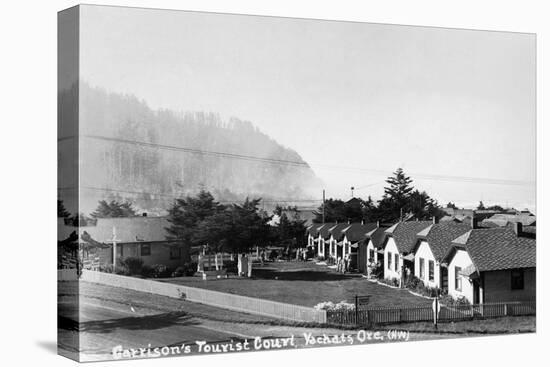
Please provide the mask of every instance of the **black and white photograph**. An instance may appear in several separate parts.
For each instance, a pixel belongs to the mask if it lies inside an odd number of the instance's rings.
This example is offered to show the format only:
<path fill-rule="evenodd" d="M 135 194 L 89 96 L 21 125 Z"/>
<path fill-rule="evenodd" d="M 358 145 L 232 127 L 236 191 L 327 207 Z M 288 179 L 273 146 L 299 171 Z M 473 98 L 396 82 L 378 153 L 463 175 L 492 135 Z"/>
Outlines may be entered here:
<path fill-rule="evenodd" d="M 473 13 L 462 22 L 422 18 L 422 8 L 407 18 L 403 7 L 396 18 L 384 18 L 358 5 L 357 16 L 337 12 L 340 6 L 264 11 L 257 7 L 155 4 L 151 2 L 82 4 L 65 1 L 51 7 L 47 25 L 55 43 L 42 47 L 36 34 L 34 63 L 40 63 L 40 50 L 47 47 L 51 98 L 35 105 L 30 62 L 13 94 L 29 95 L 23 111 L 24 139 L 5 137 L 7 157 L 13 157 L 15 170 L 4 178 L 18 184 L 24 195 L 7 188 L 4 195 L 19 208 L 4 212 L 22 227 L 5 224 L 10 234 L 4 259 L 10 268 L 5 284 L 30 277 L 28 285 L 5 289 L 4 303 L 20 313 L 5 312 L 20 331 L 4 333 L 16 343 L 20 335 L 46 329 L 33 319 L 47 319 L 51 339 L 40 336 L 33 347 L 64 362 L 136 363 L 359 365 L 389 364 L 486 365 L 509 357 L 510 364 L 535 364 L 544 329 L 544 225 L 542 155 L 540 28 L 478 21 L 488 13 Z"/>
<path fill-rule="evenodd" d="M 80 361 L 129 359 L 410 341 L 536 331 L 536 185 L 535 34 L 499 32 L 87 5 L 81 5 L 59 12 L 58 253 L 58 353 Z"/>

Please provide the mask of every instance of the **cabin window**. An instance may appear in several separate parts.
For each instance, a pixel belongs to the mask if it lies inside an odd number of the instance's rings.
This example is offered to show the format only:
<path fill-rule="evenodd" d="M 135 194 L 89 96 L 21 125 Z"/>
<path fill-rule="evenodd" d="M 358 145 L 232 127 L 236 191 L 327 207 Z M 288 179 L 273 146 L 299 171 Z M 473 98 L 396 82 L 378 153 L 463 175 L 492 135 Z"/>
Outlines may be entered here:
<path fill-rule="evenodd" d="M 180 259 L 181 257 L 181 248 L 177 247 L 170 247 L 170 259 Z"/>
<path fill-rule="evenodd" d="M 151 251 L 150 244 L 141 244 L 140 247 L 140 252 L 141 256 L 147 256 L 151 255 Z"/>
<path fill-rule="evenodd" d="M 425 268 L 424 258 L 419 258 L 419 278 L 424 280 Z"/>
<path fill-rule="evenodd" d="M 393 256 L 391 252 L 388 252 L 388 269 L 391 270 L 392 268 L 392 256 Z"/>
<path fill-rule="evenodd" d="M 374 249 L 370 249 L 369 252 L 369 259 L 370 261 L 374 261 Z"/>
<path fill-rule="evenodd" d="M 524 289 L 524 274 L 523 270 L 519 269 L 520 270 L 515 270 L 511 271 L 511 289 L 514 290 L 520 290 Z"/>
<path fill-rule="evenodd" d="M 399 254 L 395 254 L 394 257 L 395 255 L 395 261 L 394 263 L 396 273 L 399 269 Z"/>
<path fill-rule="evenodd" d="M 429 276 L 429 281 L 434 281 L 434 261 L 430 260 L 429 260 L 428 264 Z"/>
<path fill-rule="evenodd" d="M 462 290 L 462 278 L 459 273 L 461 272 L 462 268 L 460 267 L 455 266 L 454 270 L 455 282 L 455 290 L 460 291 Z"/>

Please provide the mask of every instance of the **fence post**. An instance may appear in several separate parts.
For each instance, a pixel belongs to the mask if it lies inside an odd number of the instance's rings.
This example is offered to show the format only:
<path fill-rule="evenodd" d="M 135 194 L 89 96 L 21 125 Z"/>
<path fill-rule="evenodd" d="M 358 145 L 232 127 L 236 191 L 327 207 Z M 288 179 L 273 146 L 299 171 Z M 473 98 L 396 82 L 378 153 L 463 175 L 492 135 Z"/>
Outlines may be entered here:
<path fill-rule="evenodd" d="M 355 324 L 358 325 L 359 325 L 359 318 L 358 301 L 358 295 L 355 295 Z"/>

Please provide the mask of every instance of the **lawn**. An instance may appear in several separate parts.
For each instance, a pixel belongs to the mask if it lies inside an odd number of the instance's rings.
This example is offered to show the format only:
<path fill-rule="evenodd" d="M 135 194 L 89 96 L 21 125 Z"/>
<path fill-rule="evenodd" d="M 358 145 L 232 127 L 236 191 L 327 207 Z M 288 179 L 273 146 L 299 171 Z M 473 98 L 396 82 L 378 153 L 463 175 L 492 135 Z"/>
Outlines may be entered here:
<path fill-rule="evenodd" d="M 352 303 L 356 294 L 363 296 L 370 296 L 368 306 L 416 306 L 431 305 L 431 300 L 412 295 L 404 289 L 396 289 L 370 282 L 356 274 L 342 274 L 330 269 L 323 265 L 317 265 L 312 262 L 275 262 L 255 266 L 253 270 L 253 278 L 243 278 L 233 277 L 222 279 L 203 280 L 199 277 L 187 277 L 163 279 L 163 281 L 195 287 L 248 296 L 306 306 L 313 306 L 321 302 L 328 301 L 336 302 L 345 301 Z"/>
<path fill-rule="evenodd" d="M 536 316 L 515 316 L 513 317 L 504 317 L 454 322 L 443 322 L 438 324 L 437 331 L 441 333 L 466 334 L 508 334 L 536 332 Z M 432 322 L 417 322 L 415 323 L 404 323 L 392 325 L 385 325 L 383 329 L 393 329 L 408 330 L 412 332 L 433 332 L 436 330 Z"/>

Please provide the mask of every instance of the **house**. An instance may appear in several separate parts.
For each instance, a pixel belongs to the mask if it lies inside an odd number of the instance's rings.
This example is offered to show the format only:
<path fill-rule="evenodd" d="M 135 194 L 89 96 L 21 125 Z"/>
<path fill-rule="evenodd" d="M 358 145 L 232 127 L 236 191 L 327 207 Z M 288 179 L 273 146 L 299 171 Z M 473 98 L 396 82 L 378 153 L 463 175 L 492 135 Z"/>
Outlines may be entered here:
<path fill-rule="evenodd" d="M 307 243 L 307 247 L 314 248 L 315 250 L 316 246 L 316 241 L 318 237 L 318 230 L 321 225 L 322 227 L 322 224 L 318 223 L 314 223 L 306 227 Z"/>
<path fill-rule="evenodd" d="M 313 240 L 317 256 L 326 258 L 328 250 L 330 234 L 329 229 L 335 225 L 335 223 L 323 223 L 317 225 L 314 235 L 316 236 Z"/>
<path fill-rule="evenodd" d="M 497 225 L 503 227 L 510 223 L 520 222 L 524 226 L 536 226 L 536 216 L 530 214 L 519 213 L 521 214 L 495 214 L 490 217 L 483 220 L 483 222 L 492 223 Z"/>
<path fill-rule="evenodd" d="M 385 230 L 385 238 L 383 246 L 384 250 L 384 279 L 394 279 L 399 280 L 401 284 L 407 274 L 414 274 L 414 255 L 411 253 L 414 248 L 417 238 L 415 235 L 434 223 L 431 221 L 410 221 L 408 222 L 400 222 Z"/>
<path fill-rule="evenodd" d="M 342 223 L 333 223 L 331 227 L 328 230 L 328 238 L 327 245 L 328 253 L 325 252 L 325 258 L 331 258 L 335 260 L 339 258 L 344 258 L 345 255 L 344 250 L 343 241 L 344 235 L 343 230 L 351 224 L 347 222 Z"/>
<path fill-rule="evenodd" d="M 452 241 L 453 245 L 444 258 L 442 263 L 448 267 L 449 286 L 448 293 L 455 299 L 463 298 L 474 304 L 494 302 L 523 301 L 530 301 L 535 299 L 536 293 L 536 238 L 534 233 L 524 231 L 523 226 L 520 222 L 501 228 L 473 229 Z"/>
<path fill-rule="evenodd" d="M 412 252 L 414 255 L 414 275 L 422 281 L 426 287 L 439 288 L 445 290 L 448 288 L 448 279 L 447 268 L 441 266 L 442 260 L 452 246 L 452 241 L 472 229 L 471 223 L 458 223 L 451 221 L 446 222 L 434 223 L 417 234 L 417 240 L 414 248 Z"/>
<path fill-rule="evenodd" d="M 358 270 L 359 257 L 359 244 L 366 238 L 366 234 L 378 227 L 377 226 L 377 223 L 366 223 L 363 222 L 359 223 L 354 223 L 350 224 L 342 230 L 343 236 L 342 244 L 343 250 L 343 257 L 345 258 L 348 253 L 350 256 L 350 269 L 354 270 Z"/>
<path fill-rule="evenodd" d="M 365 263 L 361 259 L 359 266 L 359 271 L 371 276 L 371 271 L 377 264 L 381 265 L 383 262 L 384 248 L 383 248 L 386 235 L 385 232 L 389 227 L 387 226 L 383 226 L 378 223 L 376 228 L 366 234 L 366 238 L 362 243 L 360 249 L 360 252 L 364 252 L 361 249 L 364 249 L 365 257 L 364 255 Z"/>
<path fill-rule="evenodd" d="M 144 265 L 162 264 L 168 267 L 178 267 L 184 260 L 184 255 L 178 242 L 168 239 L 169 234 L 166 229 L 171 226 L 166 217 L 151 217 L 144 216 L 140 217 L 108 218 L 99 218 L 93 223 L 78 227 L 68 226 L 58 229 L 61 242 L 68 232 L 73 235 L 85 267 L 88 263 L 92 267 L 117 264 L 118 260 L 123 260 L 129 257 L 135 257 L 143 260 Z"/>

